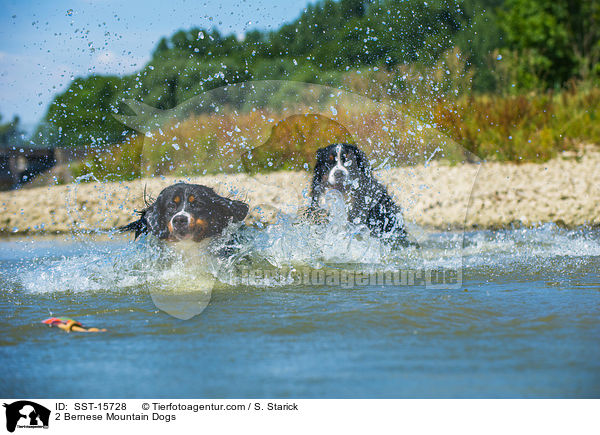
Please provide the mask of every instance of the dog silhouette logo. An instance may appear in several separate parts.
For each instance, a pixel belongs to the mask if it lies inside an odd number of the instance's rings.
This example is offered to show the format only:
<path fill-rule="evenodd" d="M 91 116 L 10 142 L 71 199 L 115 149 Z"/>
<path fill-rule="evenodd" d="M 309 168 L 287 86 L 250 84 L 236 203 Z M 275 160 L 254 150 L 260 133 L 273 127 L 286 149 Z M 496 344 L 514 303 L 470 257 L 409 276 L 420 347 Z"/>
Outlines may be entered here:
<path fill-rule="evenodd" d="M 6 425 L 8 432 L 14 432 L 16 427 L 23 428 L 48 428 L 49 420 L 51 411 L 43 406 L 31 401 L 22 400 L 7 404 L 2 404 L 6 409 Z"/>

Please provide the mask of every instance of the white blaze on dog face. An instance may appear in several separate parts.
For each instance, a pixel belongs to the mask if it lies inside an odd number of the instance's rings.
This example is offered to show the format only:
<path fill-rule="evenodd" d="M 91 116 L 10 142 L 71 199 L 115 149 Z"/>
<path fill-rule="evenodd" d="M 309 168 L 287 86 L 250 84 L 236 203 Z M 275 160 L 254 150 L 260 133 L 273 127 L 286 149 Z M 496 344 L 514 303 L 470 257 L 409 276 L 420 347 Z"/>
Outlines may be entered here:
<path fill-rule="evenodd" d="M 184 240 L 193 236 L 193 222 L 194 218 L 187 200 L 186 187 L 179 185 L 167 190 L 168 188 L 163 191 L 164 195 L 161 199 L 165 207 L 162 209 L 166 225 L 169 233 L 169 237 L 174 240 Z"/>
<path fill-rule="evenodd" d="M 188 203 L 186 195 L 183 195 L 183 206 L 181 210 L 173 215 L 169 221 L 169 225 L 172 230 L 171 233 L 176 239 L 181 240 L 192 237 L 193 233 L 189 231 L 186 231 L 182 234 L 178 234 L 178 229 L 185 228 L 189 228 L 191 224 L 193 218 L 191 214 L 185 210 Z"/>
<path fill-rule="evenodd" d="M 175 230 L 172 232 L 174 237 L 180 240 L 187 238 L 191 238 L 194 234 L 190 232 L 187 232 L 183 235 L 179 235 L 176 231 L 180 224 L 177 224 L 182 217 L 186 221 L 182 223 L 185 227 L 189 227 L 192 218 L 190 214 L 183 210 L 173 216 L 170 221 L 170 226 Z"/>
<path fill-rule="evenodd" d="M 349 174 L 347 169 L 342 163 L 341 153 L 342 151 L 342 145 L 338 144 L 336 147 L 336 164 L 330 171 L 328 176 L 328 180 L 329 184 L 333 185 L 337 184 L 335 177 L 336 172 L 340 171 L 344 176 L 345 179 L 347 179 Z"/>

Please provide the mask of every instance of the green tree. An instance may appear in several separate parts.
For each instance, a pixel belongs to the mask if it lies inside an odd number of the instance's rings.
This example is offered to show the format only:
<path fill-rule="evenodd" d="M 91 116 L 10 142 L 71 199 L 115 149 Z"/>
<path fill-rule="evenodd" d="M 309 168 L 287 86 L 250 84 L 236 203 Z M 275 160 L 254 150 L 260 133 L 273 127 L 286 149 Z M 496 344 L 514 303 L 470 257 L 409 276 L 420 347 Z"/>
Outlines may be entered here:
<path fill-rule="evenodd" d="M 496 50 L 504 46 L 502 32 L 499 25 L 497 15 L 505 0 L 467 0 L 461 3 L 463 12 L 461 23 L 461 30 L 454 39 L 455 44 L 460 48 L 461 53 L 467 56 L 467 65 L 474 72 L 473 83 L 473 89 L 477 91 L 494 91 L 498 85 L 494 71 L 498 59 L 492 56 Z"/>
<path fill-rule="evenodd" d="M 195 27 L 188 30 L 179 30 L 169 37 L 159 41 L 148 64 L 136 74 L 123 78 L 95 76 L 78 79 L 64 92 L 55 98 L 37 135 L 62 146 L 111 141 L 121 138 L 128 131 L 113 120 L 112 113 L 119 108 L 123 99 L 132 98 L 161 109 L 170 109 L 199 93 L 221 86 L 251 79 L 292 79 L 334 85 L 342 81 L 340 72 L 374 66 L 392 69 L 400 64 L 411 63 L 432 66 L 452 47 L 469 26 L 469 7 L 463 5 L 476 0 L 406 0 L 401 2 L 394 0 L 322 0 L 308 6 L 297 19 L 269 33 L 251 29 L 242 42 L 233 35 L 223 35 L 216 30 L 206 30 Z M 463 45 L 470 46 L 477 44 L 479 35 L 471 35 Z M 472 54 L 473 60 L 481 54 L 478 48 Z M 502 0 L 485 0 L 486 4 Z"/>
<path fill-rule="evenodd" d="M 0 148 L 8 148 L 19 147 L 24 145 L 24 138 L 23 140 L 24 133 L 20 126 L 20 118 L 14 115 L 13 120 L 2 124 L 2 116 L 0 113 Z"/>
<path fill-rule="evenodd" d="M 506 0 L 505 9 L 500 14 L 500 23 L 506 38 L 507 48 L 515 52 L 520 60 L 517 66 L 523 69 L 523 74 L 530 74 L 539 78 L 548 86 L 560 86 L 572 77 L 588 78 L 592 72 L 596 71 L 600 53 L 600 31 L 598 27 L 600 20 L 600 8 L 598 0 L 579 1 L 575 0 Z"/>
<path fill-rule="evenodd" d="M 96 144 L 100 146 L 116 142 L 124 138 L 130 130 L 117 121 L 112 115 L 117 112 L 117 97 L 122 91 L 127 82 L 117 76 L 91 76 L 87 78 L 79 78 L 73 81 L 67 90 L 54 98 L 42 123 L 38 128 L 33 138 L 36 143 L 46 146 L 57 146 L 66 147 L 90 144 Z"/>
<path fill-rule="evenodd" d="M 346 19 L 350 19 L 354 17 L 362 18 L 365 14 L 366 10 L 365 0 L 341 0 L 340 4 L 341 12 L 342 16 Z"/>

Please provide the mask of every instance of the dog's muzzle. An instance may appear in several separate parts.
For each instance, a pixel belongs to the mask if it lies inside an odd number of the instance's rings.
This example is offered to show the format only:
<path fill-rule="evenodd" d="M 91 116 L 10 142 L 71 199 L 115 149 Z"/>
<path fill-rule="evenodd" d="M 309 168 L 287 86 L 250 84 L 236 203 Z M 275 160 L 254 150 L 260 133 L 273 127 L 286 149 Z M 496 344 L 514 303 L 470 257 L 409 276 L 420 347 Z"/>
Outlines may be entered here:
<path fill-rule="evenodd" d="M 189 213 L 181 211 L 173 216 L 169 222 L 168 226 L 170 233 L 174 236 L 179 238 L 184 237 L 191 234 L 194 225 L 194 221 Z"/>
<path fill-rule="evenodd" d="M 347 180 L 348 174 L 348 170 L 343 167 L 334 167 L 330 172 L 327 180 L 330 185 L 335 186 L 341 186 Z"/>
<path fill-rule="evenodd" d="M 188 228 L 190 223 L 190 217 L 186 215 L 181 214 L 174 216 L 172 219 L 172 225 L 175 231 L 179 230 L 186 229 Z"/>

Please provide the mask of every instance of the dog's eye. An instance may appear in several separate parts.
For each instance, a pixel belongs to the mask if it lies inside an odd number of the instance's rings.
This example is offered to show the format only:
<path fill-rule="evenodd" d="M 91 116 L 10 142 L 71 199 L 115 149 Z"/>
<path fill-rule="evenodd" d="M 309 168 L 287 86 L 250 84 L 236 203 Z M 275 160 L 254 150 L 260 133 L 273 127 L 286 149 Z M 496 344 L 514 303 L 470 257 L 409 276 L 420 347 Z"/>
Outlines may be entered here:
<path fill-rule="evenodd" d="M 182 199 L 178 196 L 175 196 L 173 200 L 174 203 L 179 204 L 181 200 Z"/>
<path fill-rule="evenodd" d="M 195 201 L 195 197 L 192 195 L 190 195 L 188 199 L 189 204 L 190 203 L 193 203 Z"/>

